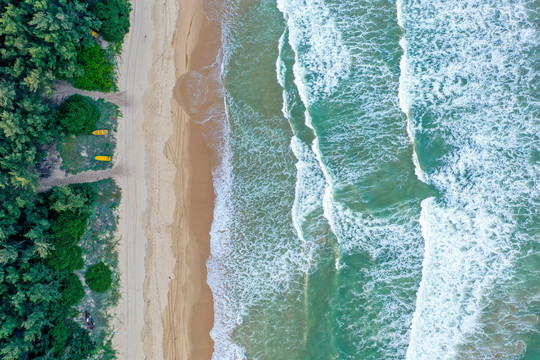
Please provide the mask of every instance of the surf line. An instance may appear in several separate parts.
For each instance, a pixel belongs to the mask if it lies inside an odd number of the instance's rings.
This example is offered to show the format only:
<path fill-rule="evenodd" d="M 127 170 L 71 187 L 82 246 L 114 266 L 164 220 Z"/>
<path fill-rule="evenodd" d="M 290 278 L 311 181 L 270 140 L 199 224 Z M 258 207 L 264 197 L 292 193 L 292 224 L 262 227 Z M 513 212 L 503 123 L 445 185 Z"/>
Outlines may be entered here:
<path fill-rule="evenodd" d="M 307 30 L 301 28 L 302 24 L 296 17 L 300 14 L 291 13 L 287 6 L 287 2 L 283 0 L 278 0 L 277 6 L 282 14 L 287 25 L 285 31 L 280 39 L 277 66 L 278 81 L 286 92 L 284 79 L 280 78 L 281 74 L 281 54 L 286 38 L 291 49 L 294 55 L 294 62 L 292 68 L 294 85 L 305 108 L 304 117 L 304 125 L 313 131 L 314 137 L 312 143 L 307 145 L 313 153 L 326 182 L 324 193 L 321 200 L 323 211 L 323 215 L 328 222 L 330 229 L 339 241 L 338 233 L 332 209 L 334 207 L 333 198 L 334 180 L 328 168 L 323 161 L 323 156 L 319 144 L 319 135 L 317 130 L 313 124 L 310 112 L 310 108 L 313 98 L 317 96 L 305 81 L 305 75 L 309 72 L 302 60 L 299 48 L 302 38 Z M 331 20 L 328 13 L 328 9 L 323 5 L 317 4 L 320 6 L 311 13 L 328 17 L 316 22 L 318 23 L 326 23 Z M 340 256 L 336 255 L 335 262 L 335 267 L 338 272 L 341 268 L 340 261 Z M 299 237 L 302 241 L 306 242 L 303 232 L 296 229 Z M 299 162 L 303 161 L 299 156 L 298 149 L 292 149 Z M 323 91 L 319 90 L 319 96 L 326 96 Z M 284 112 L 285 118 L 289 119 L 290 114 Z M 317 57 L 318 53 L 315 53 L 312 57 Z M 284 93 L 284 104 L 286 101 L 286 97 Z M 292 140 L 291 145 L 296 144 Z M 331 30 L 336 30 L 332 26 Z M 315 51 L 310 48 L 310 52 Z M 327 89 L 324 91 L 333 91 Z"/>
<path fill-rule="evenodd" d="M 397 8 L 397 21 L 398 25 L 402 30 L 403 35 L 400 40 L 399 43 L 403 51 L 400 61 L 400 72 L 398 94 L 400 110 L 406 115 L 407 128 L 407 132 L 412 148 L 412 159 L 415 169 L 415 174 L 420 181 L 424 183 L 429 184 L 426 174 L 421 169 L 416 149 L 415 132 L 412 123 L 410 109 L 410 98 L 408 88 L 408 70 L 409 66 L 408 55 L 408 43 L 406 39 L 406 34 L 403 16 L 403 0 L 397 0 L 396 4 Z M 414 311 L 409 337 L 414 333 L 418 314 L 416 310 Z M 425 257 L 428 253 L 426 248 L 424 250 L 424 260 L 422 266 L 422 278 L 419 286 L 419 290 L 424 280 Z M 429 245 L 425 240 L 427 238 L 422 234 L 426 247 Z M 406 358 L 410 359 L 409 349 L 407 350 Z M 410 338 L 409 340 L 409 348 L 411 345 Z M 420 216 L 421 220 L 424 216 Z M 418 309 L 418 305 L 416 305 L 416 309 Z"/>
<path fill-rule="evenodd" d="M 410 100 L 408 88 L 408 70 L 409 66 L 408 53 L 408 43 L 406 39 L 403 15 L 403 0 L 397 0 L 397 22 L 399 26 L 403 31 L 403 35 L 400 40 L 399 43 L 403 51 L 400 61 L 400 72 L 398 94 L 400 110 L 406 115 L 407 129 L 407 133 L 412 145 L 412 159 L 415 169 L 415 174 L 419 180 L 424 183 L 429 184 L 426 174 L 422 170 L 420 165 L 416 148 L 415 132 L 413 129 L 410 113 Z"/>
<path fill-rule="evenodd" d="M 401 110 L 405 115 L 407 122 L 407 133 L 412 146 L 412 160 L 414 164 L 414 171 L 417 178 L 425 184 L 430 184 L 426 174 L 422 171 L 416 150 L 415 132 L 412 124 L 409 92 L 408 87 L 408 77 L 409 61 L 407 49 L 408 45 L 403 17 L 403 0 L 397 0 L 396 4 L 397 8 L 397 22 L 403 33 L 399 43 L 403 51 L 399 65 L 400 70 L 398 95 L 399 99 L 399 106 Z M 409 343 L 406 355 L 406 360 L 412 360 L 410 350 L 412 345 L 411 340 L 414 335 L 417 321 L 418 321 L 418 293 L 417 296 L 415 310 L 413 315 L 409 337 Z M 424 239 L 424 259 L 422 262 L 422 277 L 418 289 L 419 292 L 423 288 L 425 279 L 426 257 L 432 252 L 429 249 L 431 243 L 426 241 L 426 236 L 422 229 L 422 236 Z M 420 227 L 424 229 L 423 219 L 425 218 L 424 210 L 424 206 L 426 199 L 422 200 L 422 211 L 420 215 Z"/>

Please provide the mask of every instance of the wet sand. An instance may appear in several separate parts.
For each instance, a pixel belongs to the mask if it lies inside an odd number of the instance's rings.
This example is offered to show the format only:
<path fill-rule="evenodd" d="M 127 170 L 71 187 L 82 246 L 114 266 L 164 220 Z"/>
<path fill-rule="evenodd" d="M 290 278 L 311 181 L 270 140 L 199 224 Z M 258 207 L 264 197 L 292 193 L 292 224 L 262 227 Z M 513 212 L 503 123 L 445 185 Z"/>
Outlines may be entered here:
<path fill-rule="evenodd" d="M 212 292 L 206 282 L 207 275 L 206 260 L 210 253 L 210 230 L 212 221 L 214 198 L 211 169 L 214 155 L 203 135 L 205 128 L 200 123 L 205 120 L 207 109 L 221 100 L 216 91 L 217 84 L 212 80 L 212 65 L 216 60 L 221 35 L 217 23 L 209 23 L 204 14 L 199 0 L 182 1 L 174 42 L 176 65 L 176 83 L 173 91 L 174 97 L 172 106 L 176 137 L 169 139 L 170 144 L 182 143 L 182 154 L 178 157 L 168 152 L 167 157 L 175 161 L 178 171 L 175 181 L 175 192 L 178 206 L 175 216 L 175 226 L 172 235 L 174 244 L 173 249 L 177 262 L 174 270 L 175 280 L 171 282 L 167 307 L 163 318 L 165 332 L 164 345 L 165 359 L 193 359 L 200 360 L 211 359 L 213 351 L 213 342 L 209 334 L 214 321 Z"/>

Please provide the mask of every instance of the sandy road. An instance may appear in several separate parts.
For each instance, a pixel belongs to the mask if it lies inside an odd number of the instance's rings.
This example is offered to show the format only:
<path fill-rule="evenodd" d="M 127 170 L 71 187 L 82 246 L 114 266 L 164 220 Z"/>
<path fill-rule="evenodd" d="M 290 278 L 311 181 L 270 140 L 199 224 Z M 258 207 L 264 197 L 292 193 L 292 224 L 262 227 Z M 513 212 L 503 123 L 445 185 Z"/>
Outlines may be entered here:
<path fill-rule="evenodd" d="M 121 58 L 119 60 L 119 93 L 114 100 L 121 108 L 123 115 L 119 122 L 116 165 L 128 170 L 115 177 L 123 191 L 120 212 L 119 233 L 121 237 L 119 248 L 119 264 L 122 275 L 121 280 L 122 297 L 117 310 L 117 323 L 112 326 L 119 329 L 114 341 L 118 352 L 118 359 L 144 359 L 142 336 L 144 324 L 144 296 L 143 291 L 146 236 L 144 229 L 144 214 L 147 198 L 145 174 L 145 158 L 143 102 L 144 91 L 147 87 L 147 71 L 145 66 L 151 62 L 152 52 L 152 1 L 132 0 L 133 8 L 130 31 L 126 37 Z"/>

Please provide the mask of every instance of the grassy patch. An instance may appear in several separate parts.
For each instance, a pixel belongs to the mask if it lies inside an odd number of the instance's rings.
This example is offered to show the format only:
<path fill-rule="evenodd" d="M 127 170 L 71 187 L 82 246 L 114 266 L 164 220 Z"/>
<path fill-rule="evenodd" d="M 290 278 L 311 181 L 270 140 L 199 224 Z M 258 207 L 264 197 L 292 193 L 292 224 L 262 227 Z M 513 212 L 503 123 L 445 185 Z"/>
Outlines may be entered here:
<path fill-rule="evenodd" d="M 87 97 L 86 99 L 97 107 L 100 113 L 100 117 L 96 124 L 96 129 L 109 129 L 109 135 L 101 136 L 92 135 L 68 136 L 61 137 L 58 143 L 58 150 L 62 159 L 62 170 L 75 174 L 83 171 L 92 170 L 103 170 L 112 168 L 114 160 L 110 162 L 95 161 L 94 157 L 100 155 L 113 156 L 116 145 L 117 118 L 121 115 L 117 106 L 102 99 L 96 100 Z"/>

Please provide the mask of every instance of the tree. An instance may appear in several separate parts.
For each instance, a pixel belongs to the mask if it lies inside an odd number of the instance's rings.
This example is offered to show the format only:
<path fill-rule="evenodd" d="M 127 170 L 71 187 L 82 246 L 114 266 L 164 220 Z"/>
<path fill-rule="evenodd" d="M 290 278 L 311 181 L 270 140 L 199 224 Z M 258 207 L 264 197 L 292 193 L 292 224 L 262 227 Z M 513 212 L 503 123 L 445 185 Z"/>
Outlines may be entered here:
<path fill-rule="evenodd" d="M 86 5 L 76 1 L 61 0 L 57 1 L 44 0 L 42 1 L 21 1 L 1 2 L 0 7 L 0 57 L 2 59 L 0 69 L 11 78 L 15 79 L 24 90 L 32 93 L 49 95 L 53 93 L 52 87 L 56 78 L 67 79 L 73 79 L 78 69 L 74 65 L 76 58 L 76 47 L 81 45 L 85 46 L 91 42 L 90 29 L 99 27 L 100 23 L 98 19 L 87 12 Z"/>
<path fill-rule="evenodd" d="M 51 229 L 54 236 L 54 243 L 55 247 L 64 246 L 76 245 L 86 230 L 89 216 L 89 213 L 76 213 L 71 211 L 61 212 Z"/>
<path fill-rule="evenodd" d="M 0 359 L 46 359 L 61 358 L 77 360 L 87 358 L 93 347 L 87 331 L 67 318 L 69 308 L 80 299 L 84 291 L 78 278 L 70 272 L 83 266 L 81 250 L 77 245 L 90 213 L 92 198 L 84 188 L 68 187 L 69 191 L 36 194 L 37 179 L 35 163 L 44 156 L 45 145 L 60 135 L 57 110 L 52 108 L 49 98 L 53 95 L 55 81 L 62 80 L 72 81 L 86 73 L 79 61 L 78 50 L 94 44 L 90 29 L 99 29 L 100 21 L 87 10 L 87 5 L 83 1 L 63 0 L 0 0 Z M 99 51 L 104 68 L 96 70 L 108 83 L 108 90 L 113 82 L 112 64 L 107 59 L 106 53 Z M 59 218 L 64 222 L 66 232 L 53 231 L 52 227 Z M 69 246 L 61 246 L 60 236 Z M 69 223 L 67 217 L 73 215 L 74 222 Z"/>
<path fill-rule="evenodd" d="M 80 95 L 76 94 L 70 97 L 64 102 L 60 108 L 58 116 L 59 116 L 59 122 L 66 135 L 74 134 L 75 135 L 90 134 L 95 129 L 96 123 L 100 117 L 100 113 L 97 107 L 86 98 Z"/>
<path fill-rule="evenodd" d="M 85 275 L 85 279 L 88 286 L 94 291 L 99 292 L 103 292 L 107 291 L 110 287 L 112 282 L 112 273 L 109 267 L 102 262 L 99 262 L 88 269 Z"/>
<path fill-rule="evenodd" d="M 0 107 L 0 187 L 7 196 L 15 195 L 15 198 L 21 194 L 21 190 L 30 193 L 34 193 L 34 187 L 37 183 L 37 178 L 33 169 L 36 161 L 40 156 L 42 150 L 37 150 L 54 138 L 56 131 L 56 113 L 45 104 L 40 96 L 18 92 L 19 87 L 13 82 L 4 82 L 7 95 L 5 99 L 6 108 Z M 9 191 L 5 188 L 11 188 L 15 191 Z M 16 92 L 13 97 L 13 90 Z"/>
<path fill-rule="evenodd" d="M 63 282 L 60 288 L 61 297 L 61 301 L 62 305 L 66 307 L 70 307 L 77 304 L 84 296 L 84 289 L 82 284 L 77 275 L 73 274 L 69 274 Z"/>
<path fill-rule="evenodd" d="M 0 359 L 16 359 L 37 358 L 29 354 L 42 354 L 47 351 L 49 340 L 48 329 L 58 316 L 65 316 L 65 311 L 57 306 L 61 295 L 58 291 L 59 285 L 57 278 L 59 274 L 43 264 L 36 252 L 32 251 L 30 240 L 19 241 L 20 239 L 10 246 L 17 248 L 20 254 L 25 254 L 15 258 L 10 257 L 0 272 L 0 290 L 1 294 L 0 311 L 2 321 L 0 321 Z"/>
<path fill-rule="evenodd" d="M 91 205 L 97 195 L 95 190 L 91 185 L 82 183 L 84 184 L 75 184 L 59 187 L 54 187 L 48 195 L 48 206 L 51 210 L 55 210 L 56 213 L 60 213 L 64 211 L 70 211 L 74 213 L 91 213 Z"/>
<path fill-rule="evenodd" d="M 51 333 L 52 341 L 52 345 L 54 349 L 56 354 L 61 354 L 64 350 L 65 347 L 68 340 L 72 335 L 71 329 L 67 326 L 65 320 L 60 320 L 53 328 Z"/>
<path fill-rule="evenodd" d="M 73 329 L 73 335 L 66 348 L 66 354 L 65 358 L 72 360 L 80 360 L 87 359 L 91 353 L 94 346 L 89 336 L 88 332 L 84 329 L 77 325 L 75 329 Z"/>
<path fill-rule="evenodd" d="M 78 89 L 107 92 L 110 91 L 114 86 L 114 73 L 113 64 L 107 59 L 107 55 L 105 51 L 101 49 L 99 45 L 95 44 L 87 47 L 82 47 L 78 49 L 77 58 L 77 63 L 83 68 L 84 74 L 75 78 L 74 84 Z"/>
<path fill-rule="evenodd" d="M 90 12 L 94 14 L 101 22 L 101 26 L 99 30 L 105 40 L 115 43 L 120 43 L 123 41 L 124 37 L 129 30 L 130 24 L 130 20 L 129 18 L 131 10 L 131 4 L 126 0 L 105 0 L 96 3 L 89 8 Z"/>
<path fill-rule="evenodd" d="M 16 100 L 16 87 L 14 82 L 10 82 L 3 79 L 0 82 L 0 108 L 10 110 L 14 109 L 14 103 Z"/>
<path fill-rule="evenodd" d="M 47 258 L 47 262 L 51 268 L 57 271 L 64 271 L 70 273 L 82 268 L 84 265 L 84 261 L 82 257 L 82 250 L 79 246 L 75 245 L 62 245 L 55 248 Z"/>

